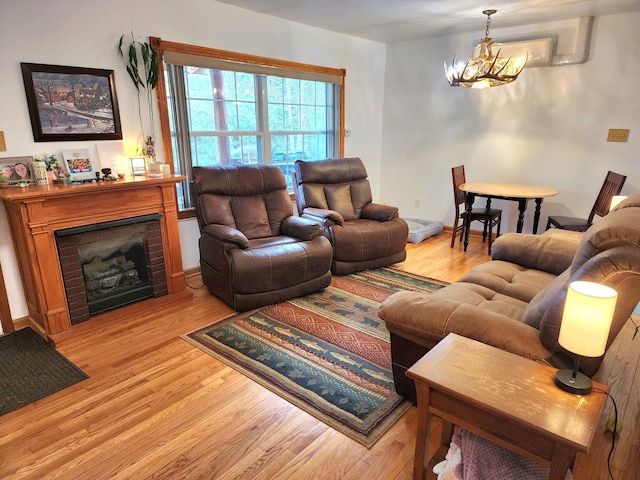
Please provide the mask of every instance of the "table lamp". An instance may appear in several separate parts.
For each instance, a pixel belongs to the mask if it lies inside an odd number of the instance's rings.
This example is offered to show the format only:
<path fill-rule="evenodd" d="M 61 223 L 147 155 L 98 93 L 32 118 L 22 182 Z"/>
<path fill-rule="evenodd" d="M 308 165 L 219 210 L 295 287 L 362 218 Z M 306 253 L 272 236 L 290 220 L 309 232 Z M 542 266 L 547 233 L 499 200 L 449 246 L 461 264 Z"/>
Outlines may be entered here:
<path fill-rule="evenodd" d="M 555 384 L 560 388 L 571 393 L 584 395 L 590 392 L 592 387 L 591 379 L 578 371 L 581 357 L 598 357 L 604 354 L 617 298 L 617 291 L 607 286 L 587 281 L 577 281 L 571 283 L 568 290 L 565 304 L 558 342 L 564 348 L 575 355 L 573 370 L 569 369 L 558 370 L 555 377 Z"/>

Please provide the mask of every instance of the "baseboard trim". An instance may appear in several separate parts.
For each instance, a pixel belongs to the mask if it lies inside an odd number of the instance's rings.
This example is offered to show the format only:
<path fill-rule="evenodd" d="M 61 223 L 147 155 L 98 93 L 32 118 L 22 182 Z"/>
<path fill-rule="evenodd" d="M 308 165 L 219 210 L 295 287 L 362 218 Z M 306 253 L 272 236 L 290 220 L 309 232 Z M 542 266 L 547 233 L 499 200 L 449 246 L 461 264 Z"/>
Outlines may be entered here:
<path fill-rule="evenodd" d="M 199 266 L 198 266 L 187 269 L 184 269 L 184 274 L 185 278 L 187 278 L 195 276 L 200 276 L 201 274 Z"/>

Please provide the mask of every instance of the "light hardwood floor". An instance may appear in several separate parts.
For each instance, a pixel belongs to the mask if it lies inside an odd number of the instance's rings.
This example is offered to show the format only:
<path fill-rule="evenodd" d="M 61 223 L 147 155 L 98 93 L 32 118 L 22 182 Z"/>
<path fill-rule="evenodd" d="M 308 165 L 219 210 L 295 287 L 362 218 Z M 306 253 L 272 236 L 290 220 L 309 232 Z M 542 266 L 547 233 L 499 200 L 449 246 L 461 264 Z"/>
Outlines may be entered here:
<path fill-rule="evenodd" d="M 179 338 L 183 334 L 233 313 L 203 289 L 194 288 L 182 294 L 146 301 L 104 314 L 74 328 L 78 334 L 58 346 L 59 350 L 90 376 L 88 380 L 0 418 L 0 479 L 275 479 L 410 479 L 412 474 L 416 412 L 412 407 L 370 450 L 329 427 Z M 612 462 L 615 480 L 640 479 L 640 411 L 639 378 L 640 336 L 633 342 L 630 322 L 609 352 L 597 380 L 609 384 L 624 424 Z M 399 268 L 452 283 L 472 266 L 487 261 L 486 248 L 478 238 L 472 238 L 467 254 L 458 243 L 451 250 L 448 233 L 408 247 L 408 258 Z M 578 455 L 574 479 L 598 480 L 607 478 L 606 466 L 611 437 L 603 427 L 612 410 L 609 402 L 598 426 L 589 456 Z M 199 285 L 199 277 L 189 277 L 188 284 Z"/>

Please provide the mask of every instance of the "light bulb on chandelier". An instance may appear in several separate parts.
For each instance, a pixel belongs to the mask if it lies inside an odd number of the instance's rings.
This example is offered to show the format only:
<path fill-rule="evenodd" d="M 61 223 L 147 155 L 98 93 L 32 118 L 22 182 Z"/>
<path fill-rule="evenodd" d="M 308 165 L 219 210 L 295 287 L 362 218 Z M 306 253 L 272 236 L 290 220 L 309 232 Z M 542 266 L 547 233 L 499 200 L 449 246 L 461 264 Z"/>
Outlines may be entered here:
<path fill-rule="evenodd" d="M 518 76 L 526 65 L 527 57 L 514 59 L 500 57 L 500 50 L 494 55 L 492 50 L 493 40 L 489 37 L 490 17 L 498 11 L 494 9 L 482 11 L 487 17 L 485 37 L 480 44 L 480 52 L 477 57 L 469 60 L 465 63 L 457 61 L 455 55 L 451 66 L 444 62 L 445 73 L 450 85 L 471 88 L 484 88 L 507 84 L 513 82 Z"/>

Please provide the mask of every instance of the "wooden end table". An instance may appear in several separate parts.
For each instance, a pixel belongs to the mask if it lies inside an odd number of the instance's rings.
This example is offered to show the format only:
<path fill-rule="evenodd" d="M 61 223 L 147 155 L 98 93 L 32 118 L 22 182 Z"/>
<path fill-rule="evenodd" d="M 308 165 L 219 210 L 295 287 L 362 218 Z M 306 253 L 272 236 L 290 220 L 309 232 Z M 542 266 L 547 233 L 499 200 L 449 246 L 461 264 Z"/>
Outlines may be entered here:
<path fill-rule="evenodd" d="M 550 479 L 564 479 L 568 468 L 572 468 L 577 452 L 588 452 L 606 397 L 603 393 L 593 392 L 587 395 L 575 395 L 559 389 L 554 383 L 555 368 L 530 360 L 455 334 L 450 334 L 407 371 L 407 375 L 415 381 L 417 395 L 418 419 L 414 466 L 414 479 L 425 479 L 427 471 L 429 436 L 432 414 L 444 420 L 441 447 L 448 448 L 455 424 L 550 468 Z M 607 391 L 606 385 L 594 382 L 594 387 Z"/>

